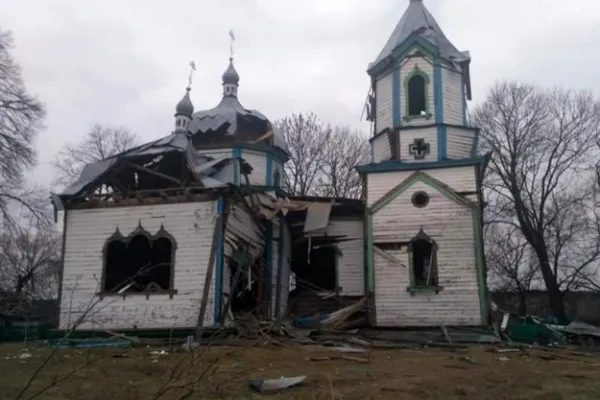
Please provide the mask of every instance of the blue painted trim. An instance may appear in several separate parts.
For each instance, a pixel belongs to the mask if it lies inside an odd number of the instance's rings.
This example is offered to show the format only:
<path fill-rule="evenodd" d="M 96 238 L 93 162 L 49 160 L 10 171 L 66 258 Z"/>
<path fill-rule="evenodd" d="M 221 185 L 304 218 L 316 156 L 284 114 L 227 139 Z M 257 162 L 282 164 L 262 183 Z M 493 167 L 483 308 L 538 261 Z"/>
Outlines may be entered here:
<path fill-rule="evenodd" d="M 401 119 L 400 110 L 401 105 L 400 78 L 400 72 L 399 68 L 395 68 L 392 73 L 392 91 L 393 125 L 394 128 L 399 128 Z"/>
<path fill-rule="evenodd" d="M 383 74 L 393 67 L 393 60 L 403 58 L 403 55 L 414 46 L 418 47 L 424 52 L 426 56 L 430 56 L 438 54 L 439 52 L 435 45 L 418 35 L 413 33 L 401 44 L 392 52 L 390 56 L 380 61 L 376 64 L 369 65 L 367 72 L 371 77 L 379 76 Z"/>
<path fill-rule="evenodd" d="M 214 310 L 214 322 L 216 325 L 219 320 L 222 307 L 221 303 L 223 294 L 223 266 L 224 254 L 223 256 L 224 248 L 224 230 L 225 222 L 223 218 L 221 221 L 221 225 L 218 229 L 217 240 L 215 252 L 215 287 Z M 217 215 L 224 215 L 224 200 L 223 196 L 220 196 L 217 201 Z"/>
<path fill-rule="evenodd" d="M 444 104 L 443 99 L 443 90 L 442 71 L 441 64 L 440 60 L 436 60 L 434 66 L 434 96 L 435 116 L 435 120 L 436 124 L 440 124 L 444 122 L 444 117 L 443 108 Z"/>
<path fill-rule="evenodd" d="M 466 86 L 465 88 L 464 74 L 461 78 L 461 85 L 462 91 L 461 89 L 462 105 L 462 111 L 463 125 L 466 127 L 468 125 L 467 116 L 468 112 L 467 107 Z"/>
<path fill-rule="evenodd" d="M 279 237 L 278 258 L 277 275 L 276 294 L 275 317 L 279 319 L 281 312 L 281 299 L 282 295 L 286 295 L 281 293 L 282 285 L 282 274 L 284 262 L 284 235 L 285 237 L 284 230 L 285 218 L 282 216 L 280 216 L 279 221 Z"/>
<path fill-rule="evenodd" d="M 434 162 L 403 163 L 396 160 L 390 160 L 375 164 L 357 166 L 356 169 L 359 173 L 393 172 L 394 171 L 409 171 L 431 169 L 454 167 L 469 166 L 479 165 L 492 155 L 491 153 L 480 157 L 466 159 L 452 160 L 446 160 Z"/>
<path fill-rule="evenodd" d="M 419 130 L 427 128 L 437 127 L 438 124 L 433 123 L 431 124 L 421 125 L 417 125 L 413 126 L 409 125 L 402 126 L 402 130 L 405 131 L 414 129 Z M 462 129 L 477 132 L 479 132 L 479 128 L 467 126 L 467 127 L 461 125 L 451 124 L 447 124 L 445 123 L 440 125 L 448 127 Z M 388 129 L 384 129 L 373 136 L 369 140 L 370 143 L 376 139 L 383 135 L 388 135 Z"/>
<path fill-rule="evenodd" d="M 437 125 L 437 136 L 438 158 L 439 161 L 443 161 L 447 159 L 447 127 L 443 125 Z"/>
<path fill-rule="evenodd" d="M 241 172 L 240 163 L 238 162 L 237 161 L 235 170 L 234 183 L 237 185 L 239 185 L 241 181 Z M 242 158 L 242 152 L 241 148 L 235 147 L 232 151 L 232 157 L 240 159 Z"/>
<path fill-rule="evenodd" d="M 272 186 L 273 184 L 273 159 L 271 155 L 270 154 L 266 154 L 266 168 L 265 185 L 268 186 Z"/>
<path fill-rule="evenodd" d="M 273 280 L 272 282 L 273 275 L 272 271 L 273 265 L 273 225 L 271 221 L 265 221 L 265 238 L 266 246 L 265 251 L 267 280 L 269 283 L 267 286 L 268 304 L 269 316 L 272 316 L 272 294 Z"/>

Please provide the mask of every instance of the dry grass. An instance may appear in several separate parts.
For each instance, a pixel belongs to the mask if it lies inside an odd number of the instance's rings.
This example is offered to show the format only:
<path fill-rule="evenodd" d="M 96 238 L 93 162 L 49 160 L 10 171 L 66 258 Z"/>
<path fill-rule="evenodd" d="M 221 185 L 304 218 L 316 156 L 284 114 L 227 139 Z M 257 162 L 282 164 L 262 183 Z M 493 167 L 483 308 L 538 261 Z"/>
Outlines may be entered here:
<path fill-rule="evenodd" d="M 82 400 L 101 399 L 144 400 L 157 399 L 162 387 L 162 399 L 257 399 L 269 397 L 275 399 L 478 399 L 576 400 L 600 398 L 600 357 L 587 357 L 561 352 L 571 359 L 557 357 L 551 361 L 540 358 L 538 352 L 498 354 L 479 347 L 459 352 L 432 350 L 378 350 L 349 356 L 371 358 L 369 363 L 341 359 L 322 360 L 328 356 L 340 357 L 341 353 L 321 348 L 300 346 L 285 348 L 211 348 L 196 359 L 188 353 L 154 356 L 149 354 L 150 349 L 59 350 L 25 394 L 24 399 L 47 386 L 53 387 L 37 398 L 52 400 L 75 399 Z M 48 352 L 48 349 L 28 347 L 32 357 L 22 360 L 13 357 L 19 355 L 23 346 L 0 346 L 0 399 L 13 399 Z M 250 378 L 308 375 L 307 381 L 301 386 L 273 394 L 256 394 L 247 386 Z M 55 385 L 56 379 L 70 376 Z M 172 372 L 177 365 L 181 374 Z M 201 371 L 207 371 L 200 380 Z M 310 360 L 321 357 L 319 362 Z"/>

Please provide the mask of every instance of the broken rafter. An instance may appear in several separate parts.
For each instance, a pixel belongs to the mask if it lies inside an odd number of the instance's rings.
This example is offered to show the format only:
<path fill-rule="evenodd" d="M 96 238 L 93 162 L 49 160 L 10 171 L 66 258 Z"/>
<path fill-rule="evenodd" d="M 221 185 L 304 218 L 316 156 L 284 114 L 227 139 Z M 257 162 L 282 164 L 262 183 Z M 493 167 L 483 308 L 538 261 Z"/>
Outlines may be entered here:
<path fill-rule="evenodd" d="M 137 170 L 145 172 L 156 176 L 177 184 L 180 185 L 182 184 L 181 180 L 178 179 L 166 174 L 144 167 L 134 163 L 130 162 L 130 163 L 126 164 Z"/>
<path fill-rule="evenodd" d="M 268 132 L 258 138 L 254 141 L 253 142 L 254 144 L 259 143 L 273 136 L 273 132 L 274 131 L 270 130 Z"/>

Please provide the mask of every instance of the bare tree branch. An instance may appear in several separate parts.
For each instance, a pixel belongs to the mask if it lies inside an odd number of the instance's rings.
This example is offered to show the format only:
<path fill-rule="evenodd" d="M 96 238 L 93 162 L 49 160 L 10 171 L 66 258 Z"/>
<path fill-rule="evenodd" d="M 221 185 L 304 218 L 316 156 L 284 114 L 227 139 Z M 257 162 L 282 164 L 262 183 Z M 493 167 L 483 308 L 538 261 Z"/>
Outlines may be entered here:
<path fill-rule="evenodd" d="M 285 187 L 290 192 L 302 196 L 315 194 L 314 186 L 318 178 L 326 146 L 331 136 L 331 127 L 322 123 L 314 113 L 293 114 L 274 123 L 277 128 L 284 136 L 289 148 L 290 159 L 285 166 Z"/>
<path fill-rule="evenodd" d="M 565 315 L 560 288 L 560 278 L 564 275 L 565 259 L 569 259 L 569 264 L 577 263 L 576 270 L 583 265 L 592 263 L 599 258 L 595 243 L 589 242 L 598 233 L 593 224 L 571 224 L 571 217 L 579 214 L 584 220 L 595 217 L 593 211 L 593 191 L 589 181 L 594 169 L 595 144 L 600 134 L 600 104 L 590 93 L 561 90 L 543 90 L 534 86 L 511 83 L 498 83 L 492 89 L 485 102 L 476 109 L 473 120 L 481 129 L 483 150 L 495 152 L 484 184 L 494 218 L 516 226 L 536 255 L 541 274 L 549 295 L 550 304 L 556 317 L 564 319 Z M 574 240 L 592 247 L 584 256 L 575 258 L 564 253 L 566 248 L 573 249 Z"/>
<path fill-rule="evenodd" d="M 85 165 L 120 153 L 138 145 L 140 141 L 139 137 L 135 134 L 122 127 L 112 127 L 95 124 L 83 140 L 75 144 L 66 143 L 60 151 L 53 162 L 53 166 L 56 170 L 57 176 L 55 180 L 55 184 L 60 185 L 69 185 L 77 179 Z"/>
<path fill-rule="evenodd" d="M 322 158 L 319 177 L 317 180 L 316 192 L 322 196 L 326 196 L 359 199 L 362 193 L 362 182 L 355 168 L 358 165 L 362 165 L 368 162 L 370 155 L 370 147 L 367 138 L 367 136 L 358 131 L 352 131 L 347 127 L 335 127 L 331 132 L 330 137 L 325 146 Z"/>
<path fill-rule="evenodd" d="M 13 47 L 12 36 L 10 32 L 0 30 L 0 222 L 3 228 L 7 229 L 19 222 L 19 218 L 25 216 L 43 220 L 47 217 L 43 206 L 38 201 L 39 190 L 27 189 L 25 183 L 24 172 L 34 167 L 36 162 L 36 153 L 34 147 L 35 138 L 42 125 L 45 114 L 44 106 L 39 100 L 27 92 L 21 74 L 21 69 L 10 53 Z"/>

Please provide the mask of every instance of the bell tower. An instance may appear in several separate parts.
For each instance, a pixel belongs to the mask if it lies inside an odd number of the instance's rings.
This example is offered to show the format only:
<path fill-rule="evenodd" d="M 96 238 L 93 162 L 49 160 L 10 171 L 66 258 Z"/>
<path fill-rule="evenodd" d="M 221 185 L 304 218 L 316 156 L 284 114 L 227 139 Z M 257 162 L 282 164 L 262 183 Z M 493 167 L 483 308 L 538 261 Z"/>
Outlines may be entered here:
<path fill-rule="evenodd" d="M 406 162 L 441 161 L 474 157 L 477 144 L 477 136 L 474 128 L 469 126 L 468 119 L 467 101 L 471 99 L 470 68 L 471 57 L 468 51 L 460 51 L 449 41 L 432 15 L 421 0 L 410 0 L 409 5 L 387 42 L 375 60 L 368 68 L 374 94 L 374 136 L 371 140 L 373 162 L 392 160 Z M 420 142 L 429 146 L 424 153 L 410 151 Z"/>

